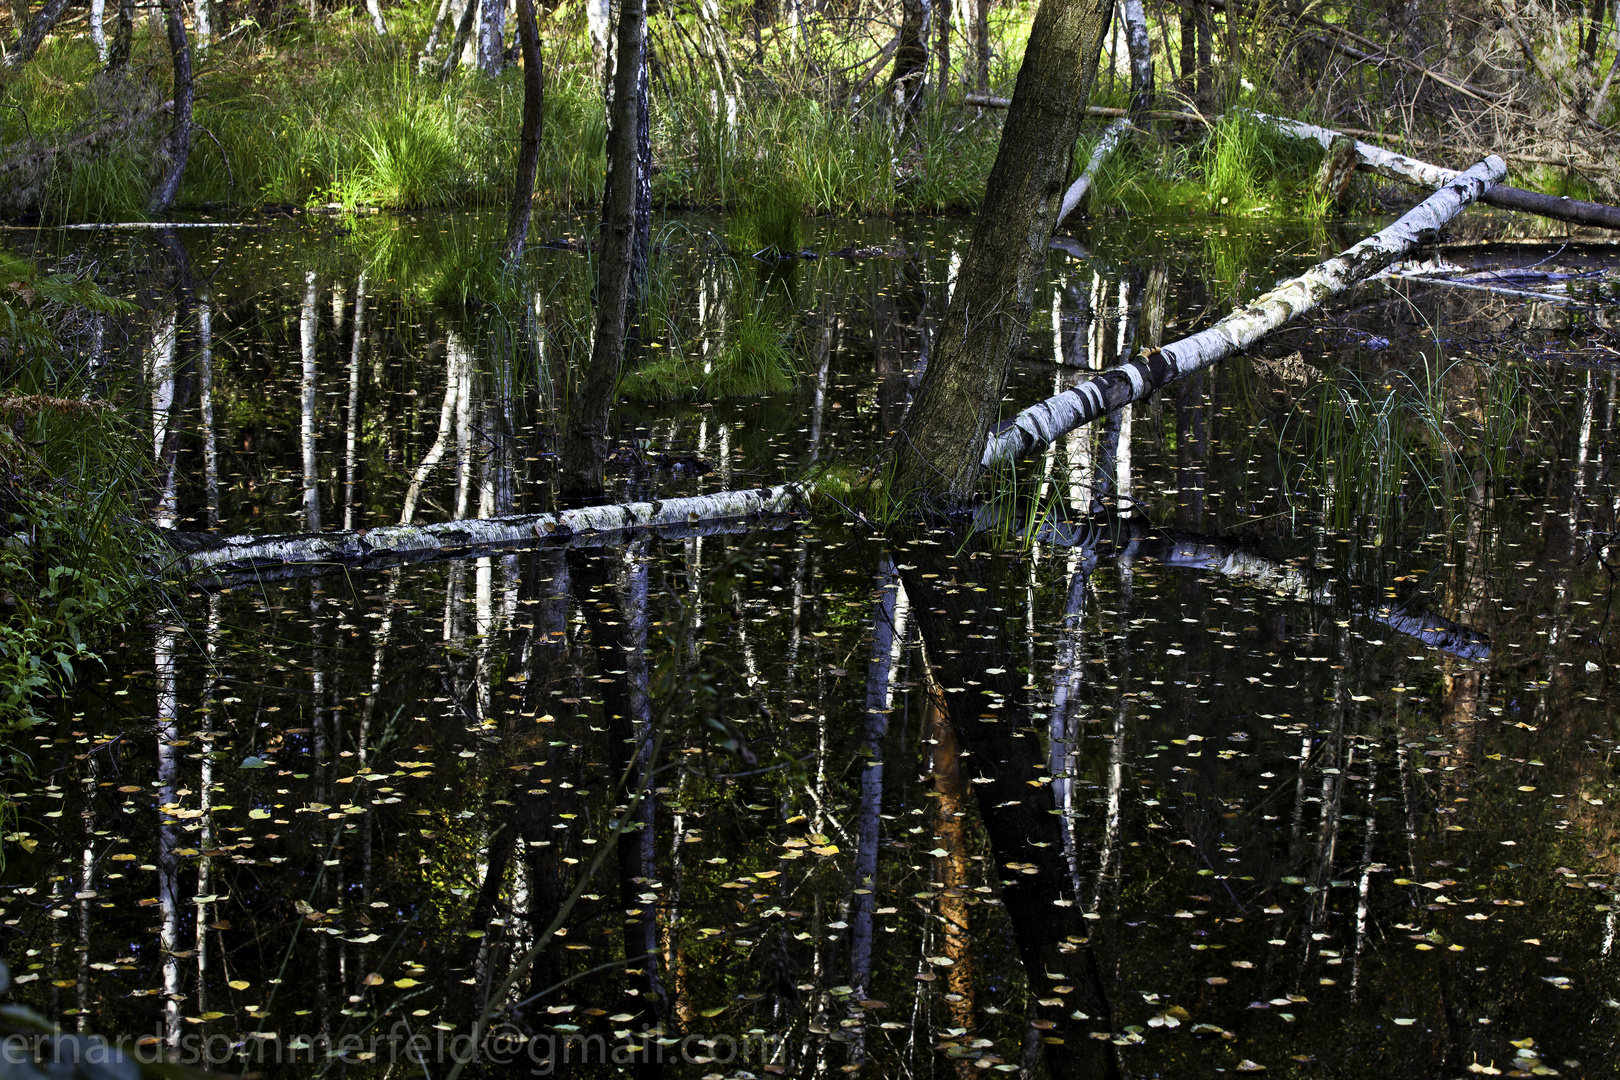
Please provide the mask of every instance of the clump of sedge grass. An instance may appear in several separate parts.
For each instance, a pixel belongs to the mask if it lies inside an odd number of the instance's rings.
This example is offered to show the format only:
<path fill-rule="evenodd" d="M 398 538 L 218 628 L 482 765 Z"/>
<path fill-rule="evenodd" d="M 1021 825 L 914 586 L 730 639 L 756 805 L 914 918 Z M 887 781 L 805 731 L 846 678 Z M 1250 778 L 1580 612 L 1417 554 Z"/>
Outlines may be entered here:
<path fill-rule="evenodd" d="M 725 340 L 707 354 L 684 352 L 663 356 L 626 375 L 619 390 L 629 397 L 648 400 L 688 398 L 710 400 L 780 394 L 792 390 L 802 373 L 788 334 L 778 324 L 770 305 L 761 304 L 727 327 Z"/>

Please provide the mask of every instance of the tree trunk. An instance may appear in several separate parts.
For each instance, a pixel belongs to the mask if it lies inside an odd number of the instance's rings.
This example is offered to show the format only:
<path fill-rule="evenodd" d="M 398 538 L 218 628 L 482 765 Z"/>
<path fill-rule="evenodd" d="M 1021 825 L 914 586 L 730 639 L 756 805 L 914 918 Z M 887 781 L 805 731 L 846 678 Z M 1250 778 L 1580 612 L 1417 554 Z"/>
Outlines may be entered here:
<path fill-rule="evenodd" d="M 974 51 L 974 87 L 981 91 L 987 91 L 989 87 L 989 72 L 991 56 L 991 47 L 988 23 L 988 13 L 993 0 L 973 0 L 974 21 L 973 25 Z"/>
<path fill-rule="evenodd" d="M 1074 144 L 1094 78 L 1109 11 L 1108 0 L 1046 0 L 1036 15 L 1002 138 L 968 252 L 957 278 L 932 357 L 913 404 L 893 442 L 894 478 L 902 495 L 923 494 L 947 504 L 965 502 L 974 492 L 985 435 L 1000 406 L 1009 360 L 1021 346 L 1032 309 L 1035 286 L 1042 274 Z"/>
<path fill-rule="evenodd" d="M 1112 121 L 1104 130 L 1096 144 L 1084 170 L 1065 193 L 1054 226 L 1054 231 L 1084 199 L 1088 193 L 1102 164 L 1122 142 L 1130 127 L 1129 121 L 1120 117 Z"/>
<path fill-rule="evenodd" d="M 119 0 L 118 17 L 113 38 L 109 48 L 106 69 L 107 75 L 115 75 L 121 72 L 127 64 L 131 54 L 134 22 L 134 0 Z"/>
<path fill-rule="evenodd" d="M 533 0 L 517 0 L 517 31 L 521 46 L 524 69 L 524 100 L 519 154 L 504 251 L 505 258 L 514 264 L 522 258 L 530 226 L 533 192 L 543 132 L 544 88 L 542 52 Z"/>
<path fill-rule="evenodd" d="M 371 19 L 374 32 L 379 36 L 386 36 L 387 32 L 386 24 L 380 8 L 380 0 L 366 0 L 366 8 Z"/>
<path fill-rule="evenodd" d="M 487 76 L 494 77 L 499 75 L 503 69 L 504 51 L 505 15 L 506 11 L 505 0 L 483 0 L 480 4 L 480 22 L 477 52 L 479 69 Z"/>
<path fill-rule="evenodd" d="M 174 73 L 174 111 L 172 128 L 165 149 L 167 159 L 163 175 L 154 190 L 148 205 L 148 212 L 155 217 L 166 214 L 172 206 L 177 195 L 189 155 L 192 123 L 193 81 L 191 54 L 179 0 L 161 0 L 164 14 Z"/>
<path fill-rule="evenodd" d="M 89 8 L 89 35 L 96 51 L 99 64 L 105 64 L 108 57 L 108 43 L 105 33 L 105 0 L 91 0 Z"/>
<path fill-rule="evenodd" d="M 425 72 L 430 64 L 437 47 L 445 23 L 451 9 L 451 0 L 441 0 L 427 38 L 417 62 L 417 69 L 419 73 Z"/>
<path fill-rule="evenodd" d="M 1586 226 L 1620 229 L 1620 207 L 1540 194 L 1498 184 L 1479 197 L 1486 204 Z M 1458 172 L 1356 140 L 1353 148 L 1363 168 L 1425 188 L 1437 188 L 1457 178 Z M 1285 135 L 1316 142 L 1331 150 L 1336 140 L 1347 137 L 1336 131 L 1299 121 L 1256 113 L 1255 117 Z"/>
<path fill-rule="evenodd" d="M 68 0 L 46 0 L 41 12 L 29 21 L 21 31 L 16 45 L 5 61 L 6 67 L 19 67 L 31 59 L 68 5 Z"/>
<path fill-rule="evenodd" d="M 928 62 L 927 39 L 932 5 L 931 0 L 902 0 L 902 23 L 888 87 L 888 94 L 891 105 L 897 106 L 902 116 L 909 119 L 920 103 L 925 86 Z"/>
<path fill-rule="evenodd" d="M 1135 401 L 1142 400 L 1169 383 L 1245 350 L 1285 323 L 1380 270 L 1430 240 L 1453 217 L 1506 175 L 1506 165 L 1494 154 L 1463 173 L 1389 227 L 1300 276 L 1287 281 L 1204 331 L 1144 354 L 1019 413 L 983 450 L 983 466 L 1010 463 L 1047 445 L 1061 435 Z"/>
<path fill-rule="evenodd" d="M 646 0 L 623 0 L 615 49 L 614 94 L 608 142 L 608 170 L 602 220 L 597 319 L 592 355 L 582 388 L 573 402 L 561 454 L 561 491 L 564 499 L 575 500 L 600 495 L 607 448 L 607 428 L 625 350 L 629 317 L 637 288 L 637 262 L 644 266 L 647 224 L 650 211 L 650 155 L 644 150 L 647 116 L 645 56 Z"/>
<path fill-rule="evenodd" d="M 447 81 L 454 72 L 469 39 L 477 14 L 479 4 L 477 0 L 467 0 L 457 27 L 455 36 L 440 67 L 439 76 L 440 81 Z"/>
<path fill-rule="evenodd" d="M 196 49 L 199 54 L 205 54 L 215 34 L 212 6 L 210 0 L 194 0 L 193 6 Z"/>
<path fill-rule="evenodd" d="M 1152 108 L 1155 91 L 1151 44 L 1142 0 L 1124 0 L 1122 10 L 1131 69 L 1131 96 L 1129 110 L 1133 120 L 1146 113 Z"/>

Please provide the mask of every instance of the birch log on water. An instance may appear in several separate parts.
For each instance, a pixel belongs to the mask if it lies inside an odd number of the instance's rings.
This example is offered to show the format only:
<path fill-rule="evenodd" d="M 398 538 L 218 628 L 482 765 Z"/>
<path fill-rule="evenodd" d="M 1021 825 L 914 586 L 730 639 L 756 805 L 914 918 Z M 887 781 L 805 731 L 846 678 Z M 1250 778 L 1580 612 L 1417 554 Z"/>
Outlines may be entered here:
<path fill-rule="evenodd" d="M 1170 383 L 1246 349 L 1286 323 L 1391 264 L 1433 238 L 1438 230 L 1507 174 L 1504 161 L 1493 154 L 1447 182 L 1442 188 L 1387 228 L 1299 276 L 1285 282 L 1201 332 L 1140 356 L 1022 411 L 988 440 L 981 460 L 985 467 L 1009 463 L 1046 446 L 1062 435 L 1126 405 L 1145 398 Z"/>
<path fill-rule="evenodd" d="M 554 513 L 452 521 L 423 525 L 404 525 L 340 532 L 206 538 L 200 547 L 175 557 L 168 568 L 185 575 L 205 574 L 216 577 L 248 571 L 320 563 L 350 567 L 403 558 L 420 558 L 510 544 L 567 544 L 585 533 L 616 533 L 684 525 L 765 518 L 792 513 L 805 505 L 805 489 L 799 484 L 656 501 L 587 507 Z"/>
<path fill-rule="evenodd" d="M 1501 208 L 1530 213 L 1575 224 L 1620 229 L 1620 207 L 1536 193 L 1498 183 L 1479 198 L 1481 202 Z M 1354 147 L 1363 167 L 1389 177 L 1427 188 L 1438 188 L 1460 174 L 1455 171 L 1357 140 Z M 1336 139 L 1344 137 L 1340 132 L 1304 122 L 1255 112 L 1256 119 L 1284 135 L 1321 144 L 1328 149 Z"/>

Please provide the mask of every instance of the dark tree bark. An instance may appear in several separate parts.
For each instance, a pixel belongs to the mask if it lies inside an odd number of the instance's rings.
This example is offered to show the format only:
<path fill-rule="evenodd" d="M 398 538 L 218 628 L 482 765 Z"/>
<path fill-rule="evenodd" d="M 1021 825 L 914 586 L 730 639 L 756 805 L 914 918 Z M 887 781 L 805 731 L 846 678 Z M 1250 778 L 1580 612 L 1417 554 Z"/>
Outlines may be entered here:
<path fill-rule="evenodd" d="M 107 75 L 116 75 L 126 67 L 131 54 L 134 22 L 134 0 L 119 0 L 118 9 L 118 16 L 113 38 L 110 44 L 106 66 Z"/>
<path fill-rule="evenodd" d="M 439 70 L 439 81 L 447 81 L 454 72 L 471 34 L 479 6 L 478 0 L 467 0 L 453 40 Z"/>
<path fill-rule="evenodd" d="M 573 404 L 561 456 L 561 495 L 572 502 L 600 494 L 602 488 L 609 416 L 625 351 L 629 316 L 645 262 L 650 204 L 650 152 L 647 141 L 646 0 L 625 0 L 620 10 L 608 145 L 608 171 L 602 220 L 596 331 L 590 363 L 584 383 Z"/>
<path fill-rule="evenodd" d="M 921 100 L 925 86 L 929 55 L 927 42 L 932 0 L 902 0 L 902 22 L 888 89 L 890 103 L 898 105 L 907 117 L 913 114 Z"/>
<path fill-rule="evenodd" d="M 68 0 L 46 0 L 42 11 L 22 28 L 16 45 L 6 60 L 6 66 L 19 67 L 31 59 L 68 5 Z"/>
<path fill-rule="evenodd" d="M 987 91 L 991 53 L 990 37 L 988 25 L 988 13 L 993 0 L 975 0 L 973 31 L 975 49 L 974 64 L 974 87 L 980 91 Z"/>
<path fill-rule="evenodd" d="M 933 356 L 913 404 L 893 444 L 894 483 L 901 496 L 922 495 L 948 505 L 966 502 L 973 495 L 985 436 L 999 409 L 1009 361 L 1023 342 L 1068 173 L 1072 151 L 1095 76 L 1103 35 L 1109 23 L 1111 0 L 1045 0 L 1037 12 L 997 156 L 968 251 L 940 329 Z"/>
<path fill-rule="evenodd" d="M 938 583 L 948 580 L 988 588 L 992 596 L 1009 588 L 1003 558 L 945 554 L 958 545 L 915 546 L 893 554 L 937 679 L 959 750 L 959 764 L 975 794 L 1001 884 L 999 891 L 1030 987 L 1044 988 L 1054 979 L 1074 988 L 1062 1007 L 1040 1004 L 1031 1008 L 1061 1043 L 1044 1057 L 1049 1075 L 1058 1079 L 1113 1080 L 1122 1074 L 1112 1042 L 1093 1039 L 1090 1032 L 1112 1030 L 1111 1006 L 1094 947 L 1097 938 L 1064 851 L 1063 828 L 1040 739 L 1025 734 L 1041 725 L 1031 714 L 1030 692 L 1020 674 L 1019 628 L 1011 624 L 987 629 L 969 590 L 948 591 Z"/>
<path fill-rule="evenodd" d="M 531 222 L 533 192 L 543 132 L 544 88 L 542 53 L 533 0 L 517 0 L 517 26 L 524 66 L 524 101 L 519 153 L 504 253 L 506 260 L 516 263 L 522 257 Z"/>
<path fill-rule="evenodd" d="M 174 101 L 173 124 L 165 147 L 166 161 L 163 174 L 155 188 L 148 205 L 148 212 L 154 216 L 166 214 L 172 206 L 177 195 L 189 156 L 193 106 L 193 74 L 190 48 L 179 0 L 161 0 L 174 72 Z"/>

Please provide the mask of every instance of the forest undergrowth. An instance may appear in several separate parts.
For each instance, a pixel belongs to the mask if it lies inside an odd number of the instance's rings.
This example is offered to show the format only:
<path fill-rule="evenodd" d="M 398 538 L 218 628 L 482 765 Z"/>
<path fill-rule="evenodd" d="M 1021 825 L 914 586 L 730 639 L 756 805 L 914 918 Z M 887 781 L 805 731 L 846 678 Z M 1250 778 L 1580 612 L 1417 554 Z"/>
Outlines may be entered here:
<path fill-rule="evenodd" d="M 1505 23 L 1458 53 L 1450 68 L 1476 113 L 1461 114 L 1415 60 L 1335 68 L 1337 38 L 1313 25 L 1281 27 L 1274 12 L 1233 10 L 1204 24 L 1163 12 L 1153 50 L 1158 106 L 1206 116 L 1210 123 L 1153 123 L 1106 163 L 1091 199 L 1092 211 L 1312 217 L 1373 204 L 1371 187 L 1356 188 L 1348 205 L 1325 206 L 1311 183 L 1319 152 L 1275 137 L 1233 113 L 1250 108 L 1401 137 L 1410 152 L 1459 168 L 1489 148 L 1516 155 L 1513 183 L 1559 195 L 1607 197 L 1616 185 L 1600 148 L 1614 116 L 1613 49 L 1602 33 L 1574 56 L 1554 55 L 1568 19 L 1520 14 L 1545 86 L 1513 78 L 1507 60 L 1527 65 Z M 1002 113 L 964 101 L 975 88 L 1010 95 L 1034 5 L 1012 5 L 991 12 L 991 61 L 978 88 L 967 71 L 933 82 L 909 110 L 889 100 L 884 20 L 824 18 L 762 37 L 748 15 L 724 13 L 725 49 L 685 7 L 672 7 L 652 20 L 651 132 L 655 202 L 668 209 L 716 208 L 736 217 L 734 250 L 793 246 L 807 215 L 973 211 L 999 144 Z M 508 201 L 522 102 L 521 73 L 513 63 L 494 76 L 467 62 L 448 72 L 418 55 L 435 5 L 417 1 L 389 11 L 390 32 L 378 38 L 364 18 L 334 14 L 313 23 L 293 6 L 264 26 L 247 17 L 196 54 L 197 134 L 177 203 L 182 210 L 232 212 L 256 208 L 409 211 L 497 206 Z M 131 59 L 120 74 L 105 73 L 81 25 L 67 21 L 28 64 L 0 74 L 0 214 L 59 222 L 141 220 L 161 161 L 171 75 L 166 42 L 146 24 L 137 25 Z M 535 202 L 550 210 L 595 211 L 605 175 L 606 122 L 600 57 L 593 55 L 579 4 L 562 4 L 544 24 L 545 123 Z M 1092 104 L 1118 108 L 1128 104 L 1128 61 L 1118 37 L 1107 53 Z M 1361 41 L 1351 15 L 1323 9 L 1322 26 Z M 1402 109 L 1377 105 L 1416 81 Z"/>

